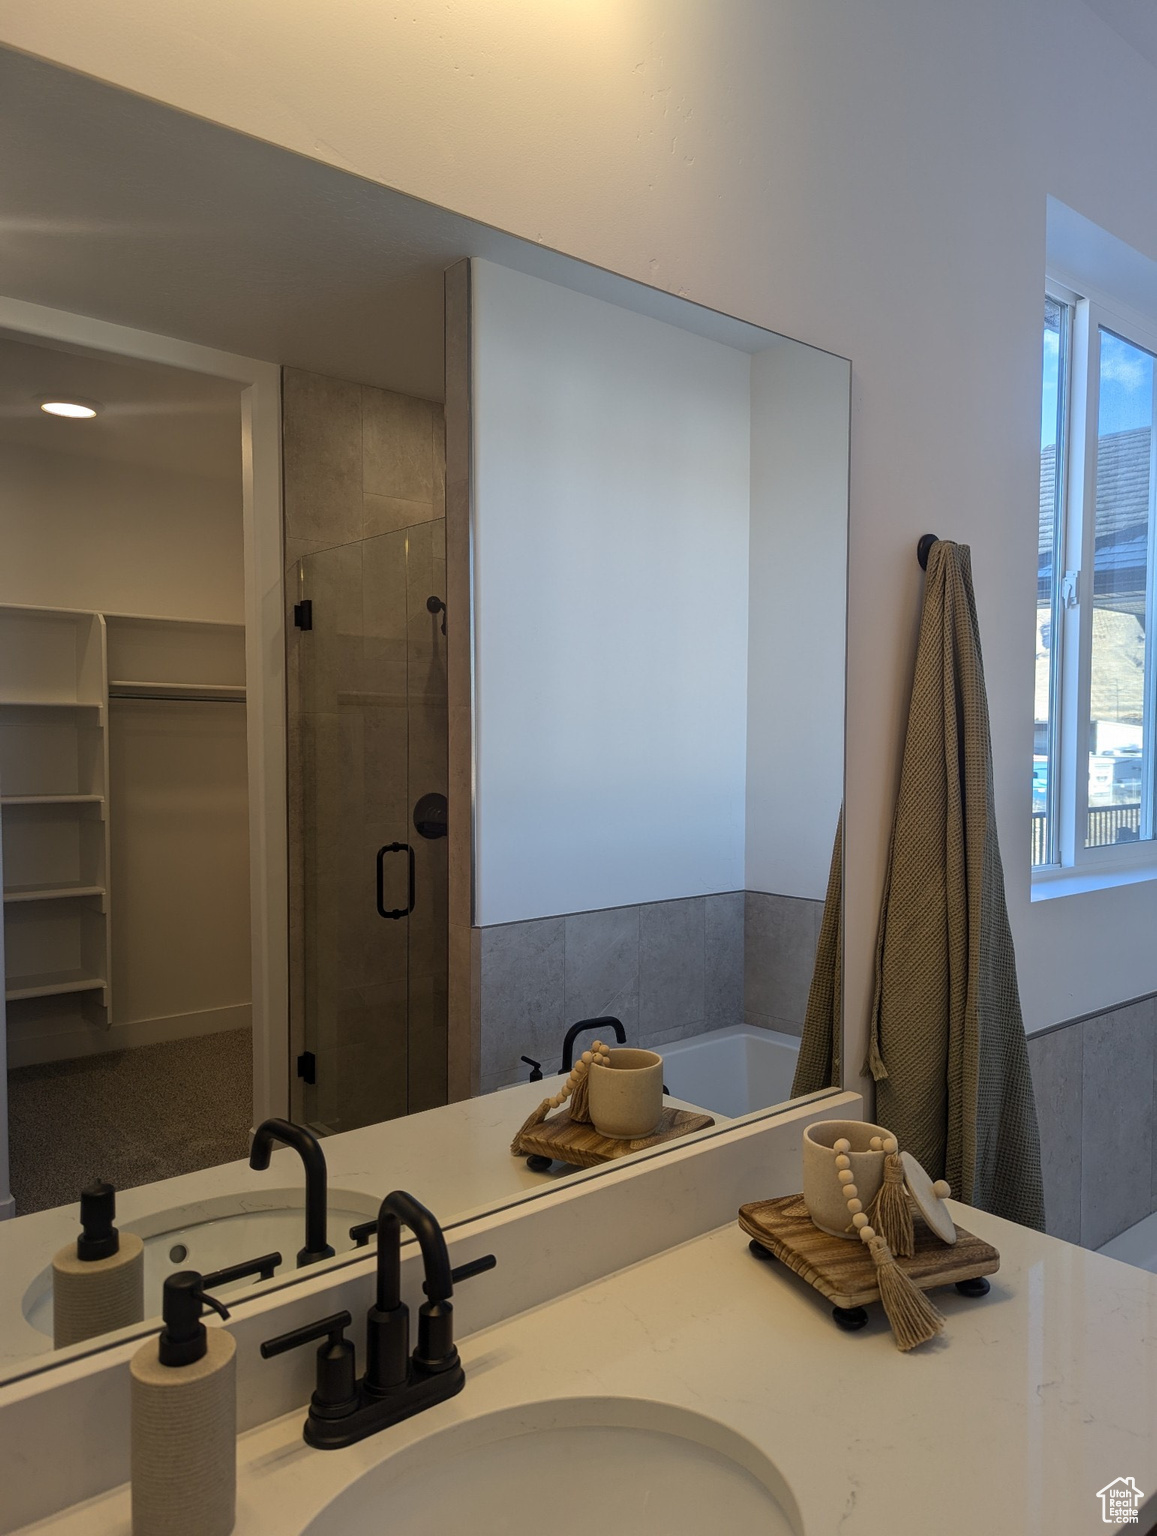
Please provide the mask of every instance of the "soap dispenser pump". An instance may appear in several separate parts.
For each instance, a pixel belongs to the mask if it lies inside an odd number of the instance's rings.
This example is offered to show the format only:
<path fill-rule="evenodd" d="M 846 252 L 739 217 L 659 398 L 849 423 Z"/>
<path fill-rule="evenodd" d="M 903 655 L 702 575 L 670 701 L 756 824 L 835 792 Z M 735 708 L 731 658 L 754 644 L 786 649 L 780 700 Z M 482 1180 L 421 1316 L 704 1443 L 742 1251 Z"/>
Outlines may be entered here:
<path fill-rule="evenodd" d="M 222 1328 L 206 1329 L 200 1317 L 206 1304 L 227 1319 L 229 1311 L 204 1289 L 209 1282 L 220 1278 L 185 1269 L 167 1276 L 163 1289 L 163 1330 L 139 1349 L 131 1361 L 131 1485 L 132 1536 L 229 1536 L 235 1521 L 236 1469 L 235 1340 Z"/>
<path fill-rule="evenodd" d="M 133 1233 L 120 1233 L 114 1224 L 116 1191 L 110 1183 L 96 1182 L 84 1190 L 80 1197 L 81 1234 L 53 1257 L 53 1347 L 60 1348 L 144 1320 L 144 1270 L 142 1238 Z"/>

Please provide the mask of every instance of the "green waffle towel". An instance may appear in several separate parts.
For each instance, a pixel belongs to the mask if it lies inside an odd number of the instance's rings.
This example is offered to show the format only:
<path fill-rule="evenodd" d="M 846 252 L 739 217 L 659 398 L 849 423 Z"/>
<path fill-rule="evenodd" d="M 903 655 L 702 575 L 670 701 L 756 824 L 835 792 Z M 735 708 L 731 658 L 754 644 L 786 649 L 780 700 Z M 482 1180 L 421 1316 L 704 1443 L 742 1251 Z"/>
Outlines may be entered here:
<path fill-rule="evenodd" d="M 835 840 L 801 1043 L 792 1089 L 793 1098 L 841 1084 L 842 999 L 843 975 L 843 813 L 841 809 Z"/>
<path fill-rule="evenodd" d="M 898 803 L 895 812 L 879 932 L 868 1064 L 877 1085 L 876 1116 L 933 1176 L 947 1178 L 955 1197 L 1042 1231 L 1044 1211 L 1037 1123 L 994 813 L 989 720 L 968 546 L 940 540 L 929 556 Z"/>

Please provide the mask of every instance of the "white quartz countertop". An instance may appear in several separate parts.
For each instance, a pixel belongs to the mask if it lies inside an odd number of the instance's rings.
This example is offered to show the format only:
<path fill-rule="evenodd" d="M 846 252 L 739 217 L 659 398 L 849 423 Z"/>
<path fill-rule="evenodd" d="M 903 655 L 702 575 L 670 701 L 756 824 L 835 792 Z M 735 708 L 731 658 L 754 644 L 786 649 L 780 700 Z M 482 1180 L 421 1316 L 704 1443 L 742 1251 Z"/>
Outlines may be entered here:
<path fill-rule="evenodd" d="M 719 1421 L 756 1444 L 775 1463 L 799 1503 L 805 1536 L 1062 1536 L 1105 1531 L 1097 1491 L 1118 1477 L 1131 1477 L 1148 1496 L 1157 1488 L 1157 1276 L 962 1207 L 953 1208 L 959 1222 L 996 1244 L 1003 1258 L 988 1297 L 969 1301 L 948 1288 L 936 1294 L 949 1323 L 943 1338 L 906 1356 L 897 1351 L 878 1305 L 867 1327 L 853 1335 L 839 1331 L 824 1300 L 782 1266 L 755 1261 L 740 1230 L 732 1224 L 460 1341 L 468 1381 L 461 1396 L 344 1451 L 317 1453 L 300 1442 L 303 1408 L 240 1438 L 237 1536 L 292 1536 L 359 1472 L 439 1429 L 488 1412 L 570 1396 L 623 1396 L 672 1404 Z M 129 1492 L 123 1487 L 30 1528 L 72 1536 L 129 1536 Z M 574 1486 L 575 1468 L 559 1467 L 559 1497 Z M 497 1273 L 470 1283 L 502 1283 Z"/>
<path fill-rule="evenodd" d="M 405 1188 L 435 1212 L 444 1226 L 507 1201 L 552 1188 L 576 1170 L 557 1164 L 547 1174 L 530 1171 L 524 1158 L 510 1155 L 510 1140 L 532 1111 L 563 1084 L 562 1076 L 510 1087 L 490 1094 L 324 1138 L 330 1209 L 354 1205 L 365 1216 L 376 1214 L 376 1205 L 391 1189 Z M 290 1203 L 304 1211 L 304 1176 L 300 1156 L 290 1149 L 277 1148 L 267 1171 L 253 1171 L 245 1159 L 117 1193 L 117 1226 L 147 1238 L 159 1231 L 190 1227 L 226 1214 Z M 26 1322 L 23 1301 L 33 1283 L 48 1284 L 44 1273 L 55 1253 L 79 1233 L 76 1203 L 0 1222 L 0 1377 L 34 1356 L 51 1351 L 51 1339 Z M 329 1239 L 342 1253 L 349 1248 L 347 1235 L 333 1222 Z M 344 1191 L 362 1197 L 357 1201 L 342 1201 Z M 689 1109 L 681 1100 L 668 1097 L 666 1103 Z M 716 1114 L 718 1128 L 731 1123 Z M 251 1256 L 238 1251 L 232 1263 Z"/>

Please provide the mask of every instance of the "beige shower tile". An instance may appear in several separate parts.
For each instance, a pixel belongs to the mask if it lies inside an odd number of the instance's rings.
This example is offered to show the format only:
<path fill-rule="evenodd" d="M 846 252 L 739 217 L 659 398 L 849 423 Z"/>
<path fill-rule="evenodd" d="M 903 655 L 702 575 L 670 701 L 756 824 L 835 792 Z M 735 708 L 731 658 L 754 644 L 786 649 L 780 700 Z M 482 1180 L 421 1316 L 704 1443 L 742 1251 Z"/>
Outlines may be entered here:
<path fill-rule="evenodd" d="M 372 495 L 430 504 L 434 496 L 433 444 L 433 416 L 435 408 L 431 402 L 375 388 L 362 387 L 363 491 Z"/>
<path fill-rule="evenodd" d="M 449 926 L 446 839 L 426 839 L 410 829 L 410 837 L 415 863 L 415 905 L 408 921 L 408 947 L 409 973 L 411 980 L 439 978 L 445 987 L 448 970 L 448 934 Z"/>
<path fill-rule="evenodd" d="M 312 557 L 303 594 L 313 602 L 314 625 L 309 631 L 294 632 L 291 644 L 296 650 L 297 697 L 304 712 L 336 712 L 340 696 L 361 690 L 363 668 L 362 545 L 350 543 Z"/>
<path fill-rule="evenodd" d="M 447 1030 L 448 1009 L 445 975 L 411 979 L 409 993 L 408 1076 L 408 1106 L 411 1114 L 447 1103 L 448 1079 Z"/>
<path fill-rule="evenodd" d="M 410 500 L 367 493 L 364 497 L 364 510 L 363 531 L 366 539 L 401 530 L 428 522 L 438 514 L 434 502 Z"/>
<path fill-rule="evenodd" d="M 329 545 L 359 539 L 363 525 L 361 386 L 296 369 L 283 369 L 283 449 L 285 529 L 287 538 Z"/>
<path fill-rule="evenodd" d="M 435 406 L 433 422 L 433 460 L 435 517 L 444 517 L 445 510 L 446 464 L 446 443 L 444 410 L 439 406 Z"/>

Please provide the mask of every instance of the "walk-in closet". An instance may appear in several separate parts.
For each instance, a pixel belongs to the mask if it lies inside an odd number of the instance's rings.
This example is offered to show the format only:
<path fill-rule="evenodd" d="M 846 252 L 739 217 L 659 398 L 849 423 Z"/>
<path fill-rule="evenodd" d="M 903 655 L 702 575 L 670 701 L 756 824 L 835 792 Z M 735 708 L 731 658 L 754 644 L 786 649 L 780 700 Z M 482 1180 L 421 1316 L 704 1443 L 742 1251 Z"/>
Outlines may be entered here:
<path fill-rule="evenodd" d="M 128 1187 L 244 1155 L 252 1109 L 250 917 L 240 406 L 237 386 L 183 370 L 10 338 L 0 340 L 0 770 L 8 1117 L 12 1192 L 21 1213 L 64 1203 L 97 1178 Z"/>

